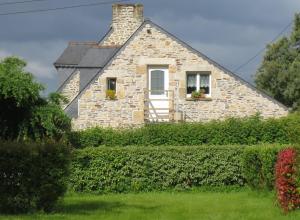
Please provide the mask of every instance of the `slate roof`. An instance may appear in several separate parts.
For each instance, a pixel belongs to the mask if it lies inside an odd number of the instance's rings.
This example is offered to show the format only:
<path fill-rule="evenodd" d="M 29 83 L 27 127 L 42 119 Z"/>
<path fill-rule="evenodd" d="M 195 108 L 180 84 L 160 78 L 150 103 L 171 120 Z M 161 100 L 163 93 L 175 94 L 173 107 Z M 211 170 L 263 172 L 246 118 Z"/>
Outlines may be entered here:
<path fill-rule="evenodd" d="M 77 97 L 67 106 L 69 107 L 65 108 L 65 112 L 68 116 L 72 118 L 76 118 L 78 115 L 78 97 Z"/>
<path fill-rule="evenodd" d="M 90 81 L 105 65 L 112 57 L 119 48 L 117 47 L 100 47 L 98 42 L 70 42 L 68 46 L 63 53 L 54 64 L 54 65 L 58 70 L 60 77 L 59 87 L 57 91 L 61 91 L 64 85 L 71 79 L 73 74 L 80 72 L 80 87 L 79 91 L 86 87 Z M 73 105 L 73 109 L 76 109 L 76 105 Z"/>
<path fill-rule="evenodd" d="M 80 73 L 80 84 L 79 91 L 80 91 L 87 86 L 87 85 L 94 76 L 100 71 L 101 71 L 102 68 L 81 68 L 79 69 Z"/>
<path fill-rule="evenodd" d="M 170 33 L 158 25 L 147 19 L 141 25 L 125 43 L 125 44 L 118 48 L 113 48 L 115 49 L 104 51 L 106 50 L 99 51 L 95 50 L 91 50 L 82 57 L 81 61 L 77 64 L 80 68 L 79 64 L 86 68 L 89 65 L 99 66 L 96 71 L 92 73 L 92 71 L 85 75 L 89 75 L 84 79 L 84 83 L 80 84 L 80 90 L 78 94 L 70 103 L 65 110 L 70 117 L 76 117 L 78 113 L 78 106 L 77 102 L 83 91 L 95 80 L 98 75 L 100 75 L 111 62 L 116 55 L 120 53 L 121 50 L 127 46 L 129 42 L 133 39 L 146 24 L 150 24 L 157 28 L 164 33 L 185 47 L 192 51 L 196 53 L 203 58 L 213 65 L 216 66 L 226 73 L 230 75 L 258 92 L 264 97 L 278 104 L 286 109 L 289 109 L 281 103 L 276 100 L 263 92 L 263 91 L 259 90 L 254 86 L 236 74 L 227 69 L 206 56 L 186 43 Z M 103 58 L 101 62 L 98 60 L 92 59 L 93 55 L 97 55 Z M 89 47 L 93 49 L 93 46 Z M 85 55 L 86 57 L 83 59 Z"/>
<path fill-rule="evenodd" d="M 93 47 L 89 49 L 88 49 L 84 56 L 83 56 L 81 60 L 78 64 L 78 67 L 97 68 L 104 67 L 104 66 L 110 58 L 111 58 L 118 48 L 116 47 Z"/>
<path fill-rule="evenodd" d="M 93 46 L 97 46 L 97 42 L 70 42 L 68 46 L 64 51 L 61 56 L 57 59 L 55 63 L 54 62 L 55 67 L 64 66 L 71 66 L 78 65 L 81 60 L 88 50 L 89 49 Z"/>
<path fill-rule="evenodd" d="M 69 77 L 73 74 L 76 69 L 77 68 L 72 67 L 70 68 L 59 68 L 57 69 L 58 75 L 58 88 L 60 88 L 56 91 L 60 91 L 61 87 L 66 83 Z"/>

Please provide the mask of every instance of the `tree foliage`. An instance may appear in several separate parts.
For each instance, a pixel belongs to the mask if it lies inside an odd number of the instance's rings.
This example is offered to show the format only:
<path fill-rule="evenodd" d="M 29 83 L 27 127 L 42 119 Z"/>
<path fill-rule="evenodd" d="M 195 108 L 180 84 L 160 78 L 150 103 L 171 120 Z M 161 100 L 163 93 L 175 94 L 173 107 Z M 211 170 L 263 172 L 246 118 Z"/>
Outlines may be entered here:
<path fill-rule="evenodd" d="M 263 90 L 276 99 L 286 105 L 293 108 L 294 110 L 299 109 L 300 105 L 300 50 L 293 47 L 296 42 L 300 40 L 300 14 L 295 14 L 294 27 L 290 37 L 284 37 L 280 39 L 276 42 L 267 46 L 267 50 L 262 63 L 256 74 L 255 80 L 257 87 Z"/>
<path fill-rule="evenodd" d="M 23 140 L 28 139 L 39 140 L 43 138 L 48 138 L 61 139 L 66 132 L 70 130 L 70 119 L 65 115 L 60 106 L 61 103 L 66 101 L 65 98 L 58 94 L 50 94 L 48 98 L 43 98 L 40 94 L 44 88 L 40 83 L 36 82 L 32 74 L 24 70 L 26 66 L 26 62 L 16 57 L 8 57 L 1 61 L 0 62 L 0 139 L 16 139 Z"/>

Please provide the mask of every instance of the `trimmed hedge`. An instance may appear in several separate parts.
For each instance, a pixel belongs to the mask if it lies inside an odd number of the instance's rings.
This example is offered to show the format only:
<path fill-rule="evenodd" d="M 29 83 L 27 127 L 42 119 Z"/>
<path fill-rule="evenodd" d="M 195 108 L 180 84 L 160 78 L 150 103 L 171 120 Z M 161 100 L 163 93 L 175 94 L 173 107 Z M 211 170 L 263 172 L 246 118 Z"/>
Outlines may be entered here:
<path fill-rule="evenodd" d="M 277 156 L 280 151 L 286 147 L 278 145 L 265 145 L 260 147 L 254 146 L 250 146 L 245 148 L 242 158 L 243 168 L 243 175 L 245 178 L 247 185 L 254 189 L 262 189 L 273 190 L 275 185 L 275 165 L 277 160 Z"/>
<path fill-rule="evenodd" d="M 295 143 L 300 141 L 300 114 L 290 114 L 289 116 L 278 119 L 272 119 L 262 120 L 258 115 L 247 118 L 232 118 L 222 121 L 213 121 L 205 123 L 153 124 L 147 125 L 141 128 L 116 130 L 100 128 L 92 128 L 84 131 L 74 132 L 70 134 L 69 139 L 72 145 L 76 148 L 93 147 L 97 147 L 101 145 L 110 146 L 127 146 L 131 145 L 144 146 L 155 146 L 164 145 L 171 146 L 210 145 L 231 145 L 235 144 L 244 145 L 251 145 L 263 143 L 280 143 L 284 144 L 291 143 Z"/>
<path fill-rule="evenodd" d="M 242 170 L 246 167 L 244 161 L 252 162 L 252 160 L 246 160 L 242 158 L 246 155 L 248 157 L 250 153 L 245 153 L 246 146 L 206 146 L 172 147 L 168 146 L 163 148 L 157 147 L 132 147 L 97 148 L 87 148 L 75 151 L 72 165 L 72 169 L 70 181 L 70 188 L 75 191 L 80 192 L 93 192 L 100 193 L 125 192 L 156 191 L 170 189 L 184 189 L 192 187 L 205 186 L 242 186 L 246 184 L 246 180 L 250 180 L 254 178 L 252 172 Z M 274 168 L 270 166 L 269 160 L 262 160 L 264 173 L 268 179 L 273 179 L 274 173 Z M 272 148 L 270 145 L 268 153 L 262 150 L 259 159 L 264 155 L 271 156 L 270 161 L 276 160 L 277 147 Z M 265 147 L 263 146 L 254 146 L 253 149 Z"/>
<path fill-rule="evenodd" d="M 69 148 L 63 144 L 49 143 L 42 144 L 34 143 L 0 142 L 0 213 L 21 213 L 41 210 L 48 212 L 52 210 L 59 198 L 65 193 L 67 184 L 67 178 L 69 171 L 70 153 Z"/>

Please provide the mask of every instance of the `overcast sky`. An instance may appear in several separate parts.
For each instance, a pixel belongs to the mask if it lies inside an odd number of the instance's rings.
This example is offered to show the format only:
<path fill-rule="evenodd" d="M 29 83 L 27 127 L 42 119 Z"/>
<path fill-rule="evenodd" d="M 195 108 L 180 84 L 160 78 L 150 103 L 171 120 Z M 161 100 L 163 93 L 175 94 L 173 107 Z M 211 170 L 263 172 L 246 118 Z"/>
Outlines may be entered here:
<path fill-rule="evenodd" d="M 300 11 L 300 0 L 141 0 L 137 1 L 128 1 L 128 3 L 143 3 L 145 17 L 149 18 L 217 62 L 231 70 L 242 64 L 264 47 L 269 42 L 292 20 L 295 13 Z M 99 40 L 108 29 L 111 22 L 111 4 L 47 12 L 1 16 L 4 13 L 37 9 L 44 9 L 106 1 L 104 0 L 48 0 L 23 4 L 1 5 L 5 2 L 15 2 L 19 0 L 0 0 L 0 57 L 15 55 L 24 58 L 28 63 L 28 68 L 47 88 L 47 92 L 57 90 L 57 74 L 53 63 L 63 51 L 67 45 L 68 41 L 78 41 Z M 238 74 L 247 80 L 250 81 L 261 61 L 261 55 L 252 62 L 240 70 Z"/>

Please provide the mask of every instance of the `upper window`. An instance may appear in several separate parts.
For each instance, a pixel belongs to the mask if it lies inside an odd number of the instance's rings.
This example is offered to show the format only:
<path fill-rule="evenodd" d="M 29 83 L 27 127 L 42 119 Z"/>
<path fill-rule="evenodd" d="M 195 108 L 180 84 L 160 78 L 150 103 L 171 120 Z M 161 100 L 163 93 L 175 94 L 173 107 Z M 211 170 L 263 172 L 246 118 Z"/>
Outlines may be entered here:
<path fill-rule="evenodd" d="M 187 96 L 190 97 L 193 91 L 199 91 L 203 90 L 205 95 L 208 96 L 212 95 L 211 94 L 211 76 L 209 72 L 195 72 L 191 73 L 187 73 Z"/>
<path fill-rule="evenodd" d="M 111 90 L 116 91 L 116 78 L 108 78 L 107 81 L 107 90 Z"/>

